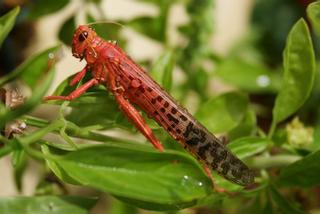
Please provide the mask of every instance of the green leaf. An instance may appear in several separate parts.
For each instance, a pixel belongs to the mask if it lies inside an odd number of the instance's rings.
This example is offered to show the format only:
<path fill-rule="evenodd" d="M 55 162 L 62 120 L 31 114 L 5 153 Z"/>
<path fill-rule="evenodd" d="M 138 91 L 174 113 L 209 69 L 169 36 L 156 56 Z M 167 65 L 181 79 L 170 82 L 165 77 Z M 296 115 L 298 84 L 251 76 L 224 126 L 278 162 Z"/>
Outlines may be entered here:
<path fill-rule="evenodd" d="M 215 74 L 219 77 L 224 81 L 228 83 L 232 84 L 240 88 L 249 92 L 255 92 L 253 93 L 262 92 L 276 92 L 280 87 L 280 79 L 278 74 L 270 71 L 265 66 L 251 63 L 239 58 L 234 57 L 224 60 L 222 64 L 218 67 Z"/>
<path fill-rule="evenodd" d="M 18 148 L 20 149 L 16 149 L 12 154 L 12 157 L 11 162 L 14 168 L 15 167 L 16 167 L 21 164 L 22 161 L 23 163 L 25 152 L 24 154 L 24 150 L 22 148 Z"/>
<path fill-rule="evenodd" d="M 13 27 L 17 16 L 19 14 L 20 8 L 18 7 L 16 7 L 6 14 L 0 17 L 0 48 L 4 40 L 7 36 Z"/>
<path fill-rule="evenodd" d="M 68 173 L 55 162 L 48 158 L 47 160 L 46 158 L 46 163 L 56 176 L 65 182 L 76 185 L 80 185 L 80 183 L 75 180 L 68 175 Z M 67 151 L 59 149 L 52 147 L 49 148 L 47 145 L 43 145 L 41 146 L 42 152 L 46 155 L 50 155 L 50 153 L 52 153 L 62 155 L 67 153 Z"/>
<path fill-rule="evenodd" d="M 23 176 L 27 166 L 27 156 L 24 150 L 20 151 L 19 149 L 18 151 L 14 151 L 12 154 L 12 159 L 14 156 L 15 152 L 18 152 L 17 156 L 18 156 L 16 161 L 15 159 L 14 172 L 14 178 L 17 189 L 20 191 L 22 190 L 22 182 Z"/>
<path fill-rule="evenodd" d="M 89 14 L 87 14 L 87 22 L 90 23 L 98 22 L 95 24 L 90 25 L 92 26 L 99 37 L 100 37 L 108 41 L 112 40 L 117 42 L 118 45 L 122 47 L 125 47 L 126 41 L 123 37 L 121 33 L 121 32 L 123 29 L 124 24 L 121 22 L 113 22 L 107 23 L 109 22 L 104 23 L 104 20 L 97 20 Z"/>
<path fill-rule="evenodd" d="M 120 110 L 117 103 L 114 98 L 114 97 L 110 95 L 106 88 L 100 86 L 94 87 L 88 90 L 89 91 L 78 98 L 70 102 L 69 106 L 72 107 L 72 111 L 66 116 L 66 119 L 72 122 L 81 127 L 88 126 L 99 126 L 99 129 L 105 129 L 119 127 L 126 129 L 130 131 L 135 130 L 134 127 L 127 119 Z M 77 88 L 73 86 L 69 86 L 69 82 L 73 79 L 74 75 L 69 77 L 60 84 L 57 88 L 53 94 L 56 95 L 68 95 Z M 80 84 L 85 82 L 91 78 L 91 73 L 88 72 L 81 82 Z M 52 101 L 49 103 L 60 104 L 64 101 Z"/>
<path fill-rule="evenodd" d="M 75 30 L 76 29 L 76 25 L 75 18 L 76 17 L 72 16 L 70 18 L 65 21 L 60 29 L 58 36 L 59 39 L 65 44 L 71 46 L 72 42 L 72 38 Z"/>
<path fill-rule="evenodd" d="M 4 76 L 5 77 L 0 78 L 0 86 L 1 86 L 15 79 L 16 78 L 21 78 L 27 85 L 33 89 L 33 88 L 37 86 L 37 82 L 41 79 L 42 75 L 47 73 L 49 68 L 54 65 L 55 61 L 57 60 L 59 56 L 57 56 L 60 46 L 56 46 L 51 48 L 50 48 L 39 53 L 35 55 L 28 59 L 8 75 Z M 55 58 L 49 58 L 49 54 L 53 57 L 57 57 Z M 52 65 L 49 63 L 53 63 Z"/>
<path fill-rule="evenodd" d="M 276 99 L 273 111 L 273 126 L 285 119 L 297 111 L 307 99 L 312 89 L 315 76 L 315 58 L 311 39 L 307 25 L 303 19 L 300 19 L 294 26 L 288 36 L 286 47 L 284 53 L 284 74 L 282 87 Z"/>
<path fill-rule="evenodd" d="M 152 68 L 150 72 L 150 74 L 156 82 L 161 83 L 161 86 L 164 87 L 165 90 L 170 91 L 172 86 L 172 74 L 175 62 L 174 56 L 174 52 L 171 50 L 167 50 L 169 51 L 165 51 L 155 63 Z"/>
<path fill-rule="evenodd" d="M 72 196 L 41 196 L 37 197 L 4 197 L 0 198 L 0 213 L 6 214 L 13 213 L 30 213 L 34 214 L 47 213 L 54 213 L 58 214 L 73 213 L 81 214 L 82 213 L 87 213 L 96 203 L 98 199 L 92 198 L 88 198 Z"/>
<path fill-rule="evenodd" d="M 267 197 L 267 201 L 265 205 L 265 206 L 262 211 L 262 214 L 275 214 L 275 211 L 272 204 L 272 200 L 270 195 L 269 193 Z"/>
<path fill-rule="evenodd" d="M 288 186 L 292 186 L 311 187 L 320 184 L 320 163 L 319 165 L 320 157 L 320 151 L 318 151 L 311 154 L 310 154 L 302 159 L 295 162 L 286 167 L 287 168 L 282 169 L 280 175 L 278 179 L 278 183 L 281 185 Z"/>
<path fill-rule="evenodd" d="M 161 4 L 158 4 L 160 8 L 160 13 L 155 17 L 139 17 L 134 19 L 127 22 L 126 25 L 131 27 L 135 30 L 149 37 L 158 41 L 163 42 L 165 43 L 167 39 L 166 30 L 167 32 L 167 23 L 168 15 L 170 7 L 174 2 L 175 1 L 168 0 L 166 1 L 161 1 Z"/>
<path fill-rule="evenodd" d="M 213 192 L 211 182 L 197 162 L 192 158 L 180 152 L 166 151 L 161 154 L 150 147 L 141 145 L 130 145 L 126 146 L 122 144 L 117 146 L 111 145 L 99 145 L 89 146 L 52 160 L 71 177 L 78 182 L 84 185 L 92 187 L 115 195 L 128 203 L 132 203 L 134 201 L 133 205 L 151 209 L 169 210 L 192 206 L 196 204 L 198 200 Z"/>
<path fill-rule="evenodd" d="M 307 9 L 307 13 L 308 17 L 309 18 L 314 29 L 318 37 L 320 37 L 320 6 L 320 2 L 318 1 L 316 2 L 314 2 L 308 5 Z"/>
<path fill-rule="evenodd" d="M 32 21 L 41 17 L 58 11 L 68 4 L 69 2 L 69 0 L 57 0 L 53 1 L 33 0 L 31 3 L 30 1 L 28 5 L 30 8 L 29 12 L 28 10 L 27 18 L 28 18 Z"/>
<path fill-rule="evenodd" d="M 252 137 L 244 137 L 231 142 L 228 144 L 227 145 L 227 146 L 238 158 L 243 159 L 254 155 L 259 153 L 263 151 L 267 148 L 269 140 L 264 138 Z"/>
<path fill-rule="evenodd" d="M 229 92 L 212 99 L 200 106 L 199 110 L 196 112 L 195 117 L 207 128 L 214 133 L 218 133 L 227 132 L 231 130 L 237 126 L 241 121 L 244 117 L 247 110 L 248 104 L 248 100 L 247 96 L 241 93 L 235 92 Z"/>
<path fill-rule="evenodd" d="M 5 83 L 15 77 L 22 75 L 22 79 L 29 84 L 34 83 L 34 85 L 29 85 L 33 89 L 31 97 L 29 97 L 23 105 L 12 111 L 6 108 L 4 111 L 0 111 L 0 127 L 4 127 L 5 121 L 10 121 L 30 111 L 37 105 L 42 101 L 43 97 L 51 84 L 53 79 L 54 72 L 54 68 L 55 60 L 48 60 L 48 56 L 45 54 L 41 54 L 36 57 L 28 61 L 22 65 L 9 75 L 6 76 L 0 80 L 1 83 Z M 26 74 L 35 75 L 39 76 L 33 76 L 34 79 L 32 79 Z M 54 50 L 53 48 L 48 50 Z"/>
<path fill-rule="evenodd" d="M 80 126 L 86 126 L 99 125 L 101 129 L 105 129 L 119 127 L 130 130 L 134 130 L 131 124 L 123 114 L 120 110 L 117 103 L 112 96 L 110 96 L 106 90 L 102 90 L 104 91 L 90 92 L 85 94 L 70 103 L 72 110 L 70 114 L 65 118 L 70 121 Z"/>
<path fill-rule="evenodd" d="M 15 183 L 18 190 L 21 191 L 22 189 L 22 178 L 26 168 L 27 158 L 25 151 L 21 148 L 19 149 L 17 149 L 12 152 L 12 164 L 14 167 L 14 173 Z"/>
<path fill-rule="evenodd" d="M 269 189 L 268 189 L 271 196 L 273 200 L 284 214 L 301 214 L 305 213 L 297 208 L 285 198 L 281 195 L 273 185 L 270 185 Z"/>
<path fill-rule="evenodd" d="M 112 200 L 112 206 L 108 213 L 113 214 L 137 214 L 139 213 L 137 208 L 122 202 L 118 200 Z"/>
<path fill-rule="evenodd" d="M 257 128 L 257 125 L 256 116 L 254 111 L 250 109 L 248 109 L 242 121 L 233 129 L 228 133 L 228 137 L 230 141 L 231 140 L 237 139 L 241 137 L 253 135 L 255 132 Z"/>
<path fill-rule="evenodd" d="M 100 4 L 102 0 L 85 0 L 89 3 Z"/>
<path fill-rule="evenodd" d="M 151 38 L 161 42 L 165 41 L 165 31 L 164 27 L 163 22 L 162 20 L 158 18 L 146 17 L 138 17 L 140 18 L 136 18 L 125 24 L 128 26 L 141 33 L 142 33 Z"/>

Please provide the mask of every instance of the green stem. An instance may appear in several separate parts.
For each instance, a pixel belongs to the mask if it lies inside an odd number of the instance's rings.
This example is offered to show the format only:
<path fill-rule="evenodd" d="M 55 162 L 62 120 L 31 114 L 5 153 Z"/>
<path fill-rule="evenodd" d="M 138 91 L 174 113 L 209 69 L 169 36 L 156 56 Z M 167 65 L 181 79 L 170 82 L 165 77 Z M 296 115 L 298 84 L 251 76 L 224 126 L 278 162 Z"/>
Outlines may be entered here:
<path fill-rule="evenodd" d="M 109 136 L 96 133 L 89 131 L 86 127 L 82 128 L 79 127 L 73 123 L 67 121 L 66 126 L 66 131 L 69 136 L 79 138 L 96 141 L 103 142 L 109 142 L 124 143 L 128 143 L 128 140 Z M 29 116 L 25 116 L 24 118 L 27 125 L 36 126 L 34 127 L 42 128 L 46 126 L 48 126 L 49 122 L 38 118 Z M 61 123 L 61 126 L 55 128 L 57 129 L 52 131 L 58 132 L 59 128 L 63 126 L 63 123 Z M 131 142 L 135 143 L 139 143 L 141 142 L 137 142 L 130 140 Z"/>
<path fill-rule="evenodd" d="M 6 138 L 2 135 L 0 135 L 0 142 L 8 145 L 10 144 L 10 140 Z"/>
<path fill-rule="evenodd" d="M 65 131 L 66 131 L 67 122 L 64 116 L 64 112 L 66 108 L 69 104 L 70 102 L 68 101 L 64 101 L 60 108 L 59 116 L 60 114 L 59 118 L 61 122 L 62 121 L 63 123 L 63 127 L 59 129 L 61 130 L 59 132 L 61 137 L 69 144 L 75 149 L 77 149 L 77 146 L 76 145 L 72 140 L 66 133 Z"/>
<path fill-rule="evenodd" d="M 45 127 L 34 132 L 29 134 L 30 135 L 24 136 L 20 139 L 19 140 L 22 144 L 27 145 L 32 143 L 40 139 L 50 132 L 52 132 L 59 129 L 62 125 L 63 127 L 63 122 L 59 120 L 57 120 L 53 122 Z"/>
<path fill-rule="evenodd" d="M 35 159 L 40 160 L 44 160 L 48 159 L 46 155 L 45 155 L 41 152 L 37 150 L 32 148 L 30 145 L 24 145 L 22 144 L 23 147 L 25 152 L 30 156 L 34 158 Z"/>
<path fill-rule="evenodd" d="M 8 145 L 6 145 L 0 149 L 0 158 L 7 155 L 8 154 L 12 151 L 12 147 Z"/>
<path fill-rule="evenodd" d="M 36 127 L 41 128 L 42 128 L 48 125 L 49 123 L 49 121 L 42 119 L 30 116 L 23 116 L 22 118 L 27 124 L 27 125 Z"/>
<path fill-rule="evenodd" d="M 283 167 L 288 165 L 302 158 L 300 157 L 302 156 L 292 155 L 275 155 L 277 156 L 265 157 L 255 157 L 249 161 L 248 162 L 249 165 L 253 168 L 263 169 L 268 168 L 279 167 Z"/>
<path fill-rule="evenodd" d="M 276 127 L 276 123 L 273 119 L 272 122 L 271 126 L 269 130 L 268 137 L 268 139 L 271 139 L 275 131 Z"/>

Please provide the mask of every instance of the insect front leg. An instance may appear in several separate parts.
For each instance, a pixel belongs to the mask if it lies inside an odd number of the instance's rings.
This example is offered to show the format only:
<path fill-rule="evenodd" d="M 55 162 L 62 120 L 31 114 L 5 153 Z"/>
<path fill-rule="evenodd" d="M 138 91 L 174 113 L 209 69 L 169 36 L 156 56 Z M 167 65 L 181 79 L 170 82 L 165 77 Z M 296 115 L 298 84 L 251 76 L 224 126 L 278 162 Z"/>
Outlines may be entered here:
<path fill-rule="evenodd" d="M 48 96 L 43 99 L 45 100 L 71 100 L 75 99 L 79 97 L 83 94 L 91 87 L 99 83 L 100 82 L 96 79 L 91 79 L 91 80 L 82 85 L 78 88 L 72 92 L 67 96 Z"/>
<path fill-rule="evenodd" d="M 134 124 L 139 131 L 152 143 L 154 147 L 160 151 L 163 151 L 164 149 L 162 145 L 154 135 L 151 129 L 146 123 L 141 114 L 133 107 L 129 101 L 125 99 L 122 93 L 117 92 L 117 89 L 115 92 L 115 96 L 116 100 L 119 104 L 120 108 L 125 114 Z"/>
<path fill-rule="evenodd" d="M 71 81 L 69 85 L 72 86 L 79 82 L 84 76 L 89 69 L 89 67 L 87 64 L 81 71 L 77 73 L 73 79 Z"/>

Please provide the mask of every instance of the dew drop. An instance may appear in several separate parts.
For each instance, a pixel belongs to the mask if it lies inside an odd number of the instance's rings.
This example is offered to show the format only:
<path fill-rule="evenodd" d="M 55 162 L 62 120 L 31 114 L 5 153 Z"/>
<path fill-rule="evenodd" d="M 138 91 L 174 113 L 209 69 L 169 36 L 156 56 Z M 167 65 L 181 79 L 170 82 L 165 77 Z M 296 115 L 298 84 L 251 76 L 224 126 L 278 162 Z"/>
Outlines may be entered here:
<path fill-rule="evenodd" d="M 203 186 L 203 183 L 202 182 L 198 182 L 198 186 Z"/>
<path fill-rule="evenodd" d="M 49 59 L 54 59 L 55 58 L 55 54 L 53 53 L 49 53 L 48 55 Z"/>
<path fill-rule="evenodd" d="M 184 175 L 181 181 L 181 184 L 182 186 L 189 185 L 189 176 L 185 175 Z"/>
<path fill-rule="evenodd" d="M 266 75 L 261 75 L 257 77 L 256 82 L 258 85 L 258 86 L 262 87 L 266 87 L 270 85 L 270 78 Z"/>

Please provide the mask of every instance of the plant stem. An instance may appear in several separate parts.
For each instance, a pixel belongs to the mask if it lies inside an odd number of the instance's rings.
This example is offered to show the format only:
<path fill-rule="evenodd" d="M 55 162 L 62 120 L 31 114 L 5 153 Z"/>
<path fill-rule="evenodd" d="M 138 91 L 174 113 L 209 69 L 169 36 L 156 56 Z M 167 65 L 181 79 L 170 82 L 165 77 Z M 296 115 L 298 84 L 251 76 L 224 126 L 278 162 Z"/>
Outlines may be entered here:
<path fill-rule="evenodd" d="M 277 156 L 267 157 L 255 157 L 251 159 L 248 163 L 251 167 L 261 169 L 277 167 L 283 167 L 288 165 L 302 158 L 300 157 L 302 156 L 292 155 L 275 155 Z"/>
<path fill-rule="evenodd" d="M 275 131 L 276 125 L 276 123 L 273 119 L 272 122 L 270 129 L 269 128 L 268 139 L 271 139 Z"/>
<path fill-rule="evenodd" d="M 32 143 L 40 139 L 48 133 L 56 130 L 62 126 L 63 126 L 63 122 L 59 120 L 56 120 L 47 126 L 32 133 L 27 136 L 24 136 L 19 139 L 19 140 L 22 144 L 27 145 Z"/>
<path fill-rule="evenodd" d="M 77 126 L 76 124 L 72 123 L 69 121 L 67 121 L 66 126 L 66 130 L 67 134 L 71 137 L 81 138 L 83 139 L 96 141 L 103 142 L 127 143 L 128 143 L 128 140 L 109 136 L 96 133 L 87 130 L 86 127 L 82 128 Z M 24 118 L 27 125 L 36 126 L 34 127 L 42 128 L 48 126 L 49 122 L 38 118 L 29 116 L 25 116 Z M 50 131 L 58 132 L 59 128 L 63 127 L 63 122 L 59 121 L 61 122 L 60 126 L 56 127 L 56 129 Z M 130 141 L 134 143 L 138 143 L 140 142 L 135 142 L 131 140 Z"/>

